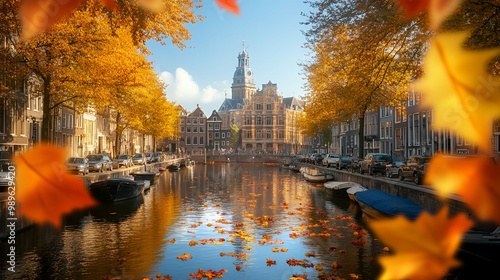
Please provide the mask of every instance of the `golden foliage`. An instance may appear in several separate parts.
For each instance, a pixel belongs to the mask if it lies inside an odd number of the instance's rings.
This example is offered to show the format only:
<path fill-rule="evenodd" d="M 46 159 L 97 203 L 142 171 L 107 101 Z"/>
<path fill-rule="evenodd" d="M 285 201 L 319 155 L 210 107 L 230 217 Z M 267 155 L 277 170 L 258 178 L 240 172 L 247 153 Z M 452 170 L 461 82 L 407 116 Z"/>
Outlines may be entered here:
<path fill-rule="evenodd" d="M 462 46 L 469 33 L 447 33 L 438 35 L 432 40 L 430 48 L 425 58 L 424 69 L 424 77 L 417 82 L 414 89 L 422 93 L 422 102 L 424 106 L 431 106 L 433 110 L 435 128 L 449 129 L 476 144 L 484 151 L 491 149 L 490 138 L 492 133 L 491 126 L 492 121 L 500 116 L 500 97 L 494 85 L 500 83 L 500 77 L 493 77 L 488 74 L 486 65 L 494 57 L 500 54 L 500 48 L 477 51 L 465 50 Z"/>
<path fill-rule="evenodd" d="M 428 184 L 434 187 L 443 198 L 453 194 L 459 195 L 474 213 L 479 218 L 486 221 L 493 221 L 500 225 L 500 188 L 498 187 L 500 176 L 500 166 L 494 162 L 494 159 L 487 157 L 478 157 L 468 158 L 448 157 L 444 155 L 435 155 L 431 161 L 425 179 Z"/>
<path fill-rule="evenodd" d="M 439 279 L 445 275 L 449 269 L 459 265 L 458 261 L 453 258 L 460 244 L 463 233 L 469 229 L 473 224 L 464 214 L 460 214 L 450 219 L 448 217 L 448 210 L 445 206 L 440 212 L 433 216 L 424 211 L 415 221 L 409 221 L 404 216 L 399 216 L 395 218 L 370 222 L 370 226 L 383 243 L 392 248 L 395 254 L 390 256 L 382 256 L 378 258 L 385 270 L 379 279 Z"/>

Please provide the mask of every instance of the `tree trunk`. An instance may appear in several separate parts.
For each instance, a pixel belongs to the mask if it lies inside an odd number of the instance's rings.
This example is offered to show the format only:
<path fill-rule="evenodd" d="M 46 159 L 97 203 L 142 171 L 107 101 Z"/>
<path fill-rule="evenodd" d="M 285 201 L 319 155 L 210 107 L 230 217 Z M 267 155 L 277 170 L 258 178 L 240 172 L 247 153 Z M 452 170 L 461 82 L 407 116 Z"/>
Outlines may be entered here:
<path fill-rule="evenodd" d="M 120 128 L 119 123 L 121 116 L 122 115 L 118 112 L 117 111 L 116 120 L 115 139 L 115 156 L 117 156 L 121 154 L 121 138 L 123 130 Z"/>
<path fill-rule="evenodd" d="M 364 157 L 364 122 L 365 124 L 364 113 L 359 119 L 359 143 L 358 156 L 359 160 L 362 160 Z"/>
<path fill-rule="evenodd" d="M 50 141 L 50 124 L 51 116 L 50 111 L 51 113 L 50 102 L 50 86 L 51 80 L 49 76 L 48 78 L 44 79 L 44 84 L 42 97 L 43 99 L 43 113 L 42 122 L 41 141 L 44 143 L 49 143 Z"/>

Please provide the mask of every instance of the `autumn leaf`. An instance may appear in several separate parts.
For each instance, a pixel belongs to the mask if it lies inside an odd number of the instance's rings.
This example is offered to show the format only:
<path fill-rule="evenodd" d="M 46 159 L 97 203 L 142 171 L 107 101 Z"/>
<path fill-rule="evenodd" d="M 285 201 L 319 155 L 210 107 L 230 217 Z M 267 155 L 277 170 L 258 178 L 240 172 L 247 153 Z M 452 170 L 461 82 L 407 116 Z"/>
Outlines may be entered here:
<path fill-rule="evenodd" d="M 41 1 L 37 0 L 22 0 L 21 6 L 19 11 L 22 24 L 22 38 L 28 39 L 37 34 L 41 33 L 50 28 L 53 24 L 66 17 L 70 16 L 73 11 L 82 3 L 82 0 L 70 0 L 66 1 L 50 0 Z"/>
<path fill-rule="evenodd" d="M 396 218 L 370 221 L 370 225 L 377 237 L 386 245 L 392 248 L 394 255 L 386 256 L 379 256 L 379 261 L 382 265 L 384 269 L 380 279 L 440 279 L 447 273 L 449 269 L 458 266 L 460 263 L 453 258 L 460 244 L 463 233 L 469 229 L 474 223 L 467 219 L 465 215 L 461 213 L 450 219 L 448 217 L 448 208 L 445 207 L 434 216 L 424 211 L 414 222 L 408 220 L 402 216 L 397 216 Z"/>
<path fill-rule="evenodd" d="M 216 2 L 220 7 L 233 13 L 239 15 L 240 13 L 239 6 L 236 0 L 216 0 Z"/>
<path fill-rule="evenodd" d="M 498 185 L 500 181 L 500 166 L 496 164 L 492 158 L 484 157 L 454 158 L 441 155 L 435 155 L 431 161 L 425 177 L 426 183 L 434 187 L 442 198 L 452 194 L 458 194 L 479 219 L 493 221 L 500 224 L 500 189 Z"/>
<path fill-rule="evenodd" d="M 449 129 L 458 135 L 476 144 L 486 152 L 491 148 L 490 138 L 492 133 L 491 126 L 492 121 L 500 116 L 500 96 L 497 88 L 500 83 L 500 77 L 493 77 L 488 74 L 486 66 L 491 59 L 500 53 L 500 48 L 476 51 L 466 50 L 461 46 L 468 36 L 468 32 L 448 33 L 437 35 L 432 42 L 424 62 L 424 77 L 415 83 L 415 90 L 422 93 L 422 105 L 433 107 L 434 129 Z"/>
<path fill-rule="evenodd" d="M 16 155 L 14 159 L 16 167 L 16 177 L 17 193 L 16 197 L 20 205 L 19 209 L 20 213 L 36 223 L 42 223 L 49 222 L 58 228 L 61 223 L 61 216 L 74 210 L 88 207 L 96 204 L 85 185 L 85 183 L 81 178 L 67 173 L 64 163 L 66 157 L 64 149 L 54 146 L 46 144 L 39 144 L 25 153 Z"/>
<path fill-rule="evenodd" d="M 410 18 L 424 11 L 428 10 L 429 24 L 429 28 L 433 30 L 437 29 L 443 21 L 450 15 L 459 7 L 462 0 L 396 0 L 402 8 L 406 16 Z"/>

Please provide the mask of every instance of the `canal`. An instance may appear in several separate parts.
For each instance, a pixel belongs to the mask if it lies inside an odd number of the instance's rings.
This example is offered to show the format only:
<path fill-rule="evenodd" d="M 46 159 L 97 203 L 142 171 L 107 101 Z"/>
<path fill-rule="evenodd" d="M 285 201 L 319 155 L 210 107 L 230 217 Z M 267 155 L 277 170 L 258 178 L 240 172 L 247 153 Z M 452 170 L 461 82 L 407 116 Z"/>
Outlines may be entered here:
<path fill-rule="evenodd" d="M 16 273 L 8 272 L 5 259 L 8 243 L 1 241 L 1 279 L 141 279 L 167 275 L 174 279 L 194 279 L 210 273 L 221 273 L 223 279 L 289 279 L 295 276 L 310 279 L 362 279 L 376 279 L 381 269 L 376 259 L 380 254 L 387 254 L 383 245 L 370 234 L 358 206 L 345 198 L 335 198 L 327 196 L 322 187 L 305 181 L 300 174 L 272 165 L 245 163 L 228 163 L 222 164 L 197 165 L 174 172 L 163 172 L 150 190 L 136 199 L 113 204 L 102 204 L 97 207 L 77 212 L 65 217 L 62 228 L 57 230 L 47 226 L 34 226 L 16 235 Z"/>

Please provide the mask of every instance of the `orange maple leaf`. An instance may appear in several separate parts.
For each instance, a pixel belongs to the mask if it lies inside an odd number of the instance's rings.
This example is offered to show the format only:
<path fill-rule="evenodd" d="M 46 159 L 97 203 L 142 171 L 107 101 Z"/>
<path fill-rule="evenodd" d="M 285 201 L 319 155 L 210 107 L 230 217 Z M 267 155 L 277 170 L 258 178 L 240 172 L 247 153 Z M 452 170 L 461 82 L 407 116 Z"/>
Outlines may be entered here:
<path fill-rule="evenodd" d="M 493 221 L 500 224 L 500 189 L 498 185 L 500 181 L 500 166 L 496 164 L 492 158 L 485 157 L 455 158 L 447 157 L 440 154 L 433 157 L 429 164 L 429 168 L 426 173 L 425 182 L 436 189 L 442 198 L 451 194 L 458 194 L 475 214 L 479 218 L 483 220 Z"/>
<path fill-rule="evenodd" d="M 434 216 L 424 211 L 414 222 L 408 220 L 402 216 L 390 219 L 378 220 L 374 220 L 369 223 L 377 236 L 386 245 L 392 248 L 395 254 L 390 256 L 379 256 L 379 261 L 382 265 L 384 269 L 380 279 L 440 279 L 447 273 L 449 269 L 461 264 L 453 258 L 460 244 L 463 233 L 469 229 L 473 224 L 462 212 L 449 220 L 448 215 L 448 208 L 445 207 Z"/>
<path fill-rule="evenodd" d="M 422 106 L 433 108 L 433 129 L 448 129 L 479 146 L 484 152 L 492 149 L 490 140 L 492 133 L 492 121 L 500 117 L 500 98 L 497 86 L 500 82 L 500 77 L 490 75 L 486 66 L 492 59 L 500 54 L 500 48 L 495 48 L 480 50 L 468 50 L 463 48 L 463 44 L 470 35 L 466 32 L 443 33 L 436 36 L 432 41 L 424 62 L 424 76 L 415 83 L 415 91 L 422 93 Z"/>
<path fill-rule="evenodd" d="M 437 29 L 444 19 L 445 19 L 455 11 L 459 6 L 462 0 L 396 0 L 402 8 L 407 17 L 412 17 L 422 12 L 427 10 L 429 15 L 429 19 L 430 29 L 434 30 Z"/>
<path fill-rule="evenodd" d="M 55 23 L 71 15 L 84 0 L 68 0 L 64 1 L 56 0 L 46 0 L 42 1 L 36 0 L 22 0 L 19 13 L 22 21 L 22 38 L 28 39 L 47 30 Z M 117 5 L 115 0 L 101 0 L 104 6 L 112 10 L 116 9 Z"/>
<path fill-rule="evenodd" d="M 220 7 L 233 13 L 239 15 L 240 13 L 240 11 L 239 6 L 235 0 L 216 0 L 216 2 Z"/>
<path fill-rule="evenodd" d="M 58 228 L 61 223 L 61 216 L 74 210 L 88 207 L 96 204 L 85 185 L 85 183 L 81 178 L 67 173 L 64 163 L 66 157 L 64 149 L 54 146 L 46 144 L 39 144 L 25 153 L 16 155 L 14 161 L 16 168 L 15 180 L 16 180 L 17 191 L 16 198 L 19 203 L 19 208 L 20 214 L 37 223 L 42 223 L 49 222 Z"/>

